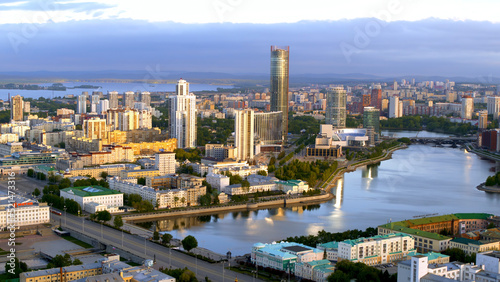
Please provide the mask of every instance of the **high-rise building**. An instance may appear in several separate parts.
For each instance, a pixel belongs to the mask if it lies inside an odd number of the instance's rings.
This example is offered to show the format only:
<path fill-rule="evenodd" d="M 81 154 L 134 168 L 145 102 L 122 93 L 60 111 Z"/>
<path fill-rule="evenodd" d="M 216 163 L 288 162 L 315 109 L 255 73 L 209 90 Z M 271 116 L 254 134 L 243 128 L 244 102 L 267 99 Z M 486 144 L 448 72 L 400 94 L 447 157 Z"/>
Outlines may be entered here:
<path fill-rule="evenodd" d="M 258 137 L 262 145 L 280 145 L 283 143 L 282 128 L 282 112 L 263 112 L 261 113 L 255 113 L 254 116 L 255 136 Z"/>
<path fill-rule="evenodd" d="M 381 86 L 379 85 L 375 85 L 371 93 L 371 101 L 370 103 L 371 107 L 375 107 L 375 108 L 380 110 L 381 109 L 382 93 Z"/>
<path fill-rule="evenodd" d="M 93 118 L 88 120 L 84 120 L 83 125 L 83 129 L 85 136 L 86 137 L 92 139 L 102 139 L 106 138 L 107 134 L 106 124 L 106 120 L 98 118 Z"/>
<path fill-rule="evenodd" d="M 28 101 L 24 101 L 23 104 L 23 112 L 28 113 L 30 113 L 30 102 Z"/>
<path fill-rule="evenodd" d="M 367 107 L 369 107 L 371 104 L 371 95 L 369 94 L 366 94 L 362 95 L 362 108 Z"/>
<path fill-rule="evenodd" d="M 112 92 L 108 92 L 109 106 L 110 109 L 118 109 L 118 92 L 116 91 L 110 91 Z"/>
<path fill-rule="evenodd" d="M 155 169 L 156 169 L 160 171 L 160 175 L 170 174 L 174 174 L 175 172 L 175 153 L 171 152 L 160 152 L 155 154 Z"/>
<path fill-rule="evenodd" d="M 377 109 L 373 107 L 365 107 L 363 113 L 363 128 L 367 128 L 372 127 L 374 131 L 374 133 L 378 134 L 380 129 L 380 111 Z"/>
<path fill-rule="evenodd" d="M 16 96 L 14 96 L 11 100 L 11 119 L 14 121 L 22 121 L 23 119 L 23 100 L 22 96 L 18 95 Z"/>
<path fill-rule="evenodd" d="M 393 86 L 393 90 L 396 91 L 398 90 L 398 84 L 396 80 L 394 80 Z"/>
<path fill-rule="evenodd" d="M 144 103 L 145 105 L 145 106 L 149 107 L 151 102 L 151 97 L 150 92 L 141 92 L 140 95 L 140 102 Z"/>
<path fill-rule="evenodd" d="M 102 114 L 103 112 L 107 112 L 110 107 L 109 104 L 110 104 L 108 99 L 103 99 L 105 100 L 100 100 L 98 105 L 97 106 L 97 112 L 98 114 Z"/>
<path fill-rule="evenodd" d="M 480 111 L 479 113 L 478 128 L 481 129 L 485 129 L 487 128 L 488 112 L 486 111 Z"/>
<path fill-rule="evenodd" d="M 488 97 L 487 100 L 487 113 L 493 115 L 493 119 L 495 119 L 495 120 L 499 118 L 500 108 L 500 97 Z"/>
<path fill-rule="evenodd" d="M 99 103 L 100 99 L 100 97 L 99 93 L 93 93 L 91 97 L 91 111 L 92 113 L 96 113 L 97 111 L 97 107 Z"/>
<path fill-rule="evenodd" d="M 400 105 L 399 97 L 397 96 L 391 96 L 389 100 L 389 118 L 396 118 L 401 117 L 400 114 L 401 110 L 399 109 Z"/>
<path fill-rule="evenodd" d="M 189 83 L 182 79 L 180 79 L 177 84 L 176 89 L 176 95 L 170 97 L 170 117 L 169 121 L 170 125 L 170 138 L 177 138 L 177 148 L 190 148 L 196 146 L 196 99 L 195 95 L 189 92 Z"/>
<path fill-rule="evenodd" d="M 270 101 L 271 105 L 271 111 L 282 111 L 282 135 L 286 143 L 288 131 L 288 100 L 289 78 L 289 47 L 279 48 L 281 47 L 271 46 L 271 72 L 270 83 L 271 87 L 270 92 L 271 97 Z"/>
<path fill-rule="evenodd" d="M 237 150 L 237 155 L 239 160 L 246 160 L 254 158 L 254 111 L 247 109 L 245 110 L 235 110 L 235 146 Z"/>
<path fill-rule="evenodd" d="M 82 92 L 82 94 L 78 96 L 77 101 L 77 114 L 85 114 L 87 111 L 87 95 L 84 95 Z"/>
<path fill-rule="evenodd" d="M 331 124 L 335 128 L 342 129 L 340 128 L 345 128 L 346 124 L 346 104 L 347 96 L 346 91 L 341 85 L 336 87 L 332 87 L 327 90 L 327 100 L 326 117 L 326 121 L 325 119 L 326 124 Z"/>
<path fill-rule="evenodd" d="M 128 91 L 124 93 L 124 105 L 123 103 L 124 108 L 128 108 L 130 109 L 134 108 L 135 98 L 135 93 L 131 91 Z"/>
<path fill-rule="evenodd" d="M 463 96 L 462 99 L 462 103 L 461 118 L 464 119 L 472 119 L 472 115 L 474 111 L 474 105 L 473 98 L 469 96 Z"/>

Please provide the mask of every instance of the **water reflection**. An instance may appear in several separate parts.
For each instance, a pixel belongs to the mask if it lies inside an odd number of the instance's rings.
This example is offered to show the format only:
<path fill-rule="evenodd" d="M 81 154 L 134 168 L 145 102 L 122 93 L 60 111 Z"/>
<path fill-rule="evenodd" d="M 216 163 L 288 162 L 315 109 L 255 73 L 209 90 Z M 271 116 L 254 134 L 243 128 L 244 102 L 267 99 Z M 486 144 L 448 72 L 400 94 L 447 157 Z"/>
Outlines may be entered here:
<path fill-rule="evenodd" d="M 362 167 L 362 178 L 366 178 L 371 179 L 378 177 L 378 168 L 380 165 L 380 163 L 376 163 L 378 164 L 373 164 Z"/>
<path fill-rule="evenodd" d="M 338 209 L 340 209 L 342 205 L 344 188 L 344 176 L 342 176 L 342 177 L 338 179 L 336 183 L 336 187 L 334 191 L 333 191 L 335 198 L 335 202 L 334 207 Z"/>

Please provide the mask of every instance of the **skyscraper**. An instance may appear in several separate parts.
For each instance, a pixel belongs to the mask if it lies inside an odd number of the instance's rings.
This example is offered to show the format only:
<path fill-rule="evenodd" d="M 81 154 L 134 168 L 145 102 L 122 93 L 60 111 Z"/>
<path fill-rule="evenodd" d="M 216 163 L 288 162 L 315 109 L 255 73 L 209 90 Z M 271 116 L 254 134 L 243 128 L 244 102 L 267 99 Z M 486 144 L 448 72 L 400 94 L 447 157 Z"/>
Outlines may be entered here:
<path fill-rule="evenodd" d="M 271 106 L 271 111 L 281 111 L 283 120 L 282 125 L 282 130 L 285 143 L 287 139 L 288 129 L 288 100 L 289 78 L 289 46 L 282 48 L 275 46 L 271 46 L 271 74 L 270 81 L 271 89 L 270 87 L 271 100 L 270 98 Z"/>
<path fill-rule="evenodd" d="M 242 160 L 246 160 L 254 158 L 254 110 L 245 109 L 247 110 L 239 110 L 235 111 L 235 146 L 237 149 L 237 153 L 238 159 Z"/>
<path fill-rule="evenodd" d="M 371 93 L 371 107 L 374 107 L 380 110 L 381 108 L 382 93 L 381 86 L 379 85 L 375 85 Z"/>
<path fill-rule="evenodd" d="M 11 99 L 11 119 L 14 121 L 22 121 L 23 119 L 23 100 L 22 96 L 18 95 Z"/>
<path fill-rule="evenodd" d="M 474 105 L 473 98 L 469 96 L 463 96 L 462 99 L 462 103 L 461 118 L 464 119 L 472 119 L 472 115 L 474 111 Z"/>
<path fill-rule="evenodd" d="M 399 110 L 400 104 L 399 97 L 397 96 L 391 96 L 389 102 L 389 118 L 396 118 L 401 117 L 400 114 L 400 108 Z"/>
<path fill-rule="evenodd" d="M 373 107 L 365 107 L 363 113 L 363 128 L 368 128 L 372 127 L 374 131 L 374 133 L 378 134 L 379 133 L 380 125 L 379 126 L 380 120 L 380 111 L 377 109 Z"/>
<path fill-rule="evenodd" d="M 346 101 L 347 97 L 346 92 L 342 86 L 335 87 L 328 88 L 327 95 L 326 121 L 326 124 L 331 124 L 335 128 L 345 128 L 346 124 Z"/>
<path fill-rule="evenodd" d="M 87 95 L 86 95 L 82 93 L 82 94 L 78 96 L 77 101 L 77 114 L 85 114 L 87 110 L 87 103 L 86 105 L 87 99 Z"/>
<path fill-rule="evenodd" d="M 189 83 L 182 79 L 180 79 L 177 84 L 176 89 L 176 95 L 170 97 L 170 117 L 169 121 L 170 125 L 170 138 L 177 138 L 177 148 L 190 148 L 196 146 L 196 99 L 195 95 L 189 92 Z"/>
<path fill-rule="evenodd" d="M 129 91 L 124 93 L 124 108 L 134 109 L 135 97 L 135 93 L 131 91 Z"/>
<path fill-rule="evenodd" d="M 283 120 L 281 112 L 263 112 L 261 113 L 255 113 L 254 116 L 255 135 L 260 139 L 261 144 L 266 145 L 281 145 L 283 141 L 282 130 L 282 120 Z"/>
<path fill-rule="evenodd" d="M 110 91 L 112 92 L 108 92 L 109 106 L 110 109 L 117 109 L 118 107 L 118 92 L 114 91 Z"/>

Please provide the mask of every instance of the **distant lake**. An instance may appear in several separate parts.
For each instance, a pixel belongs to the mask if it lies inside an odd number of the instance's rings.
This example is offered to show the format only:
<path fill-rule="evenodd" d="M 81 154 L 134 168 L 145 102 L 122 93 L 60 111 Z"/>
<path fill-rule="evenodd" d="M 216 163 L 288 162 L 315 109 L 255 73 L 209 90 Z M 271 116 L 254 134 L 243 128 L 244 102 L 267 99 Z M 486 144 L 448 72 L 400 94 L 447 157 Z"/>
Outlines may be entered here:
<path fill-rule="evenodd" d="M 67 87 L 72 87 L 86 85 L 99 86 L 99 89 L 88 89 L 82 88 L 68 89 L 65 91 L 39 90 L 27 90 L 5 89 L 0 89 L 0 99 L 7 100 L 9 92 L 11 96 L 20 95 L 26 98 L 34 98 L 36 99 L 40 97 L 48 98 L 69 95 L 69 94 L 78 95 L 85 91 L 86 91 L 90 94 L 94 91 L 101 91 L 104 95 L 109 91 L 117 91 L 121 93 L 128 91 L 170 92 L 175 91 L 176 84 L 160 84 L 138 83 L 106 83 L 96 82 L 92 83 L 88 82 L 67 82 L 62 84 Z M 224 88 L 228 89 L 235 87 L 231 85 L 194 84 L 190 84 L 190 91 L 215 91 L 219 88 Z M 50 86 L 54 83 L 44 83 L 36 85 L 43 86 Z"/>

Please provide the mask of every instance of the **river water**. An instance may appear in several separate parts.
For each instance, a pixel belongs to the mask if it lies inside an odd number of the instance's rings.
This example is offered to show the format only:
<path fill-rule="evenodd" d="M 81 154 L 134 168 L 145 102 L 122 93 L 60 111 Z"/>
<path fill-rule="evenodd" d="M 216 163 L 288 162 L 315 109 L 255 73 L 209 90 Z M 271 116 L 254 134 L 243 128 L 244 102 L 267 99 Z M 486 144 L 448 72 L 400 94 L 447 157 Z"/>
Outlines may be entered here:
<path fill-rule="evenodd" d="M 99 89 L 86 89 L 82 88 L 68 89 L 65 91 L 39 90 L 27 90 L 5 89 L 0 89 L 0 99 L 6 100 L 10 92 L 12 98 L 14 95 L 20 95 L 26 98 L 34 98 L 36 99 L 40 97 L 49 98 L 63 96 L 71 94 L 78 95 L 85 91 L 87 91 L 90 95 L 94 91 L 101 91 L 104 95 L 109 91 L 117 91 L 121 93 L 128 91 L 170 92 L 175 91 L 175 84 L 160 84 L 138 83 L 115 83 L 93 82 L 94 83 L 86 82 L 64 82 L 63 85 L 67 87 L 72 87 L 86 85 L 99 86 Z M 218 88 L 233 88 L 233 86 L 227 85 L 196 84 L 190 84 L 190 91 L 214 91 Z M 42 83 L 36 85 L 43 86 L 51 86 L 53 83 Z"/>
<path fill-rule="evenodd" d="M 234 254 L 250 253 L 252 244 L 256 242 L 270 242 L 291 236 L 313 234 L 323 229 L 330 232 L 337 232 L 355 228 L 362 229 L 386 223 L 390 220 L 395 221 L 414 218 L 414 216 L 434 213 L 443 214 L 461 212 L 476 212 L 499 213 L 500 195 L 478 191 L 475 187 L 493 173 L 489 168 L 496 167 L 495 163 L 481 158 L 462 149 L 440 148 L 423 145 L 412 145 L 407 149 L 396 151 L 391 159 L 376 165 L 359 168 L 355 172 L 348 173 L 336 183 L 336 188 L 332 190 L 337 197 L 326 203 L 304 207 L 277 208 L 246 212 L 232 212 L 209 216 L 165 220 L 146 224 L 150 226 L 154 224 L 162 231 L 167 231 L 180 240 L 190 234 L 197 238 L 200 246 L 222 253 L 230 251 Z M 422 131 L 418 136 L 424 137 L 437 137 L 446 135 Z M 417 132 L 397 132 L 397 137 L 414 136 Z"/>

